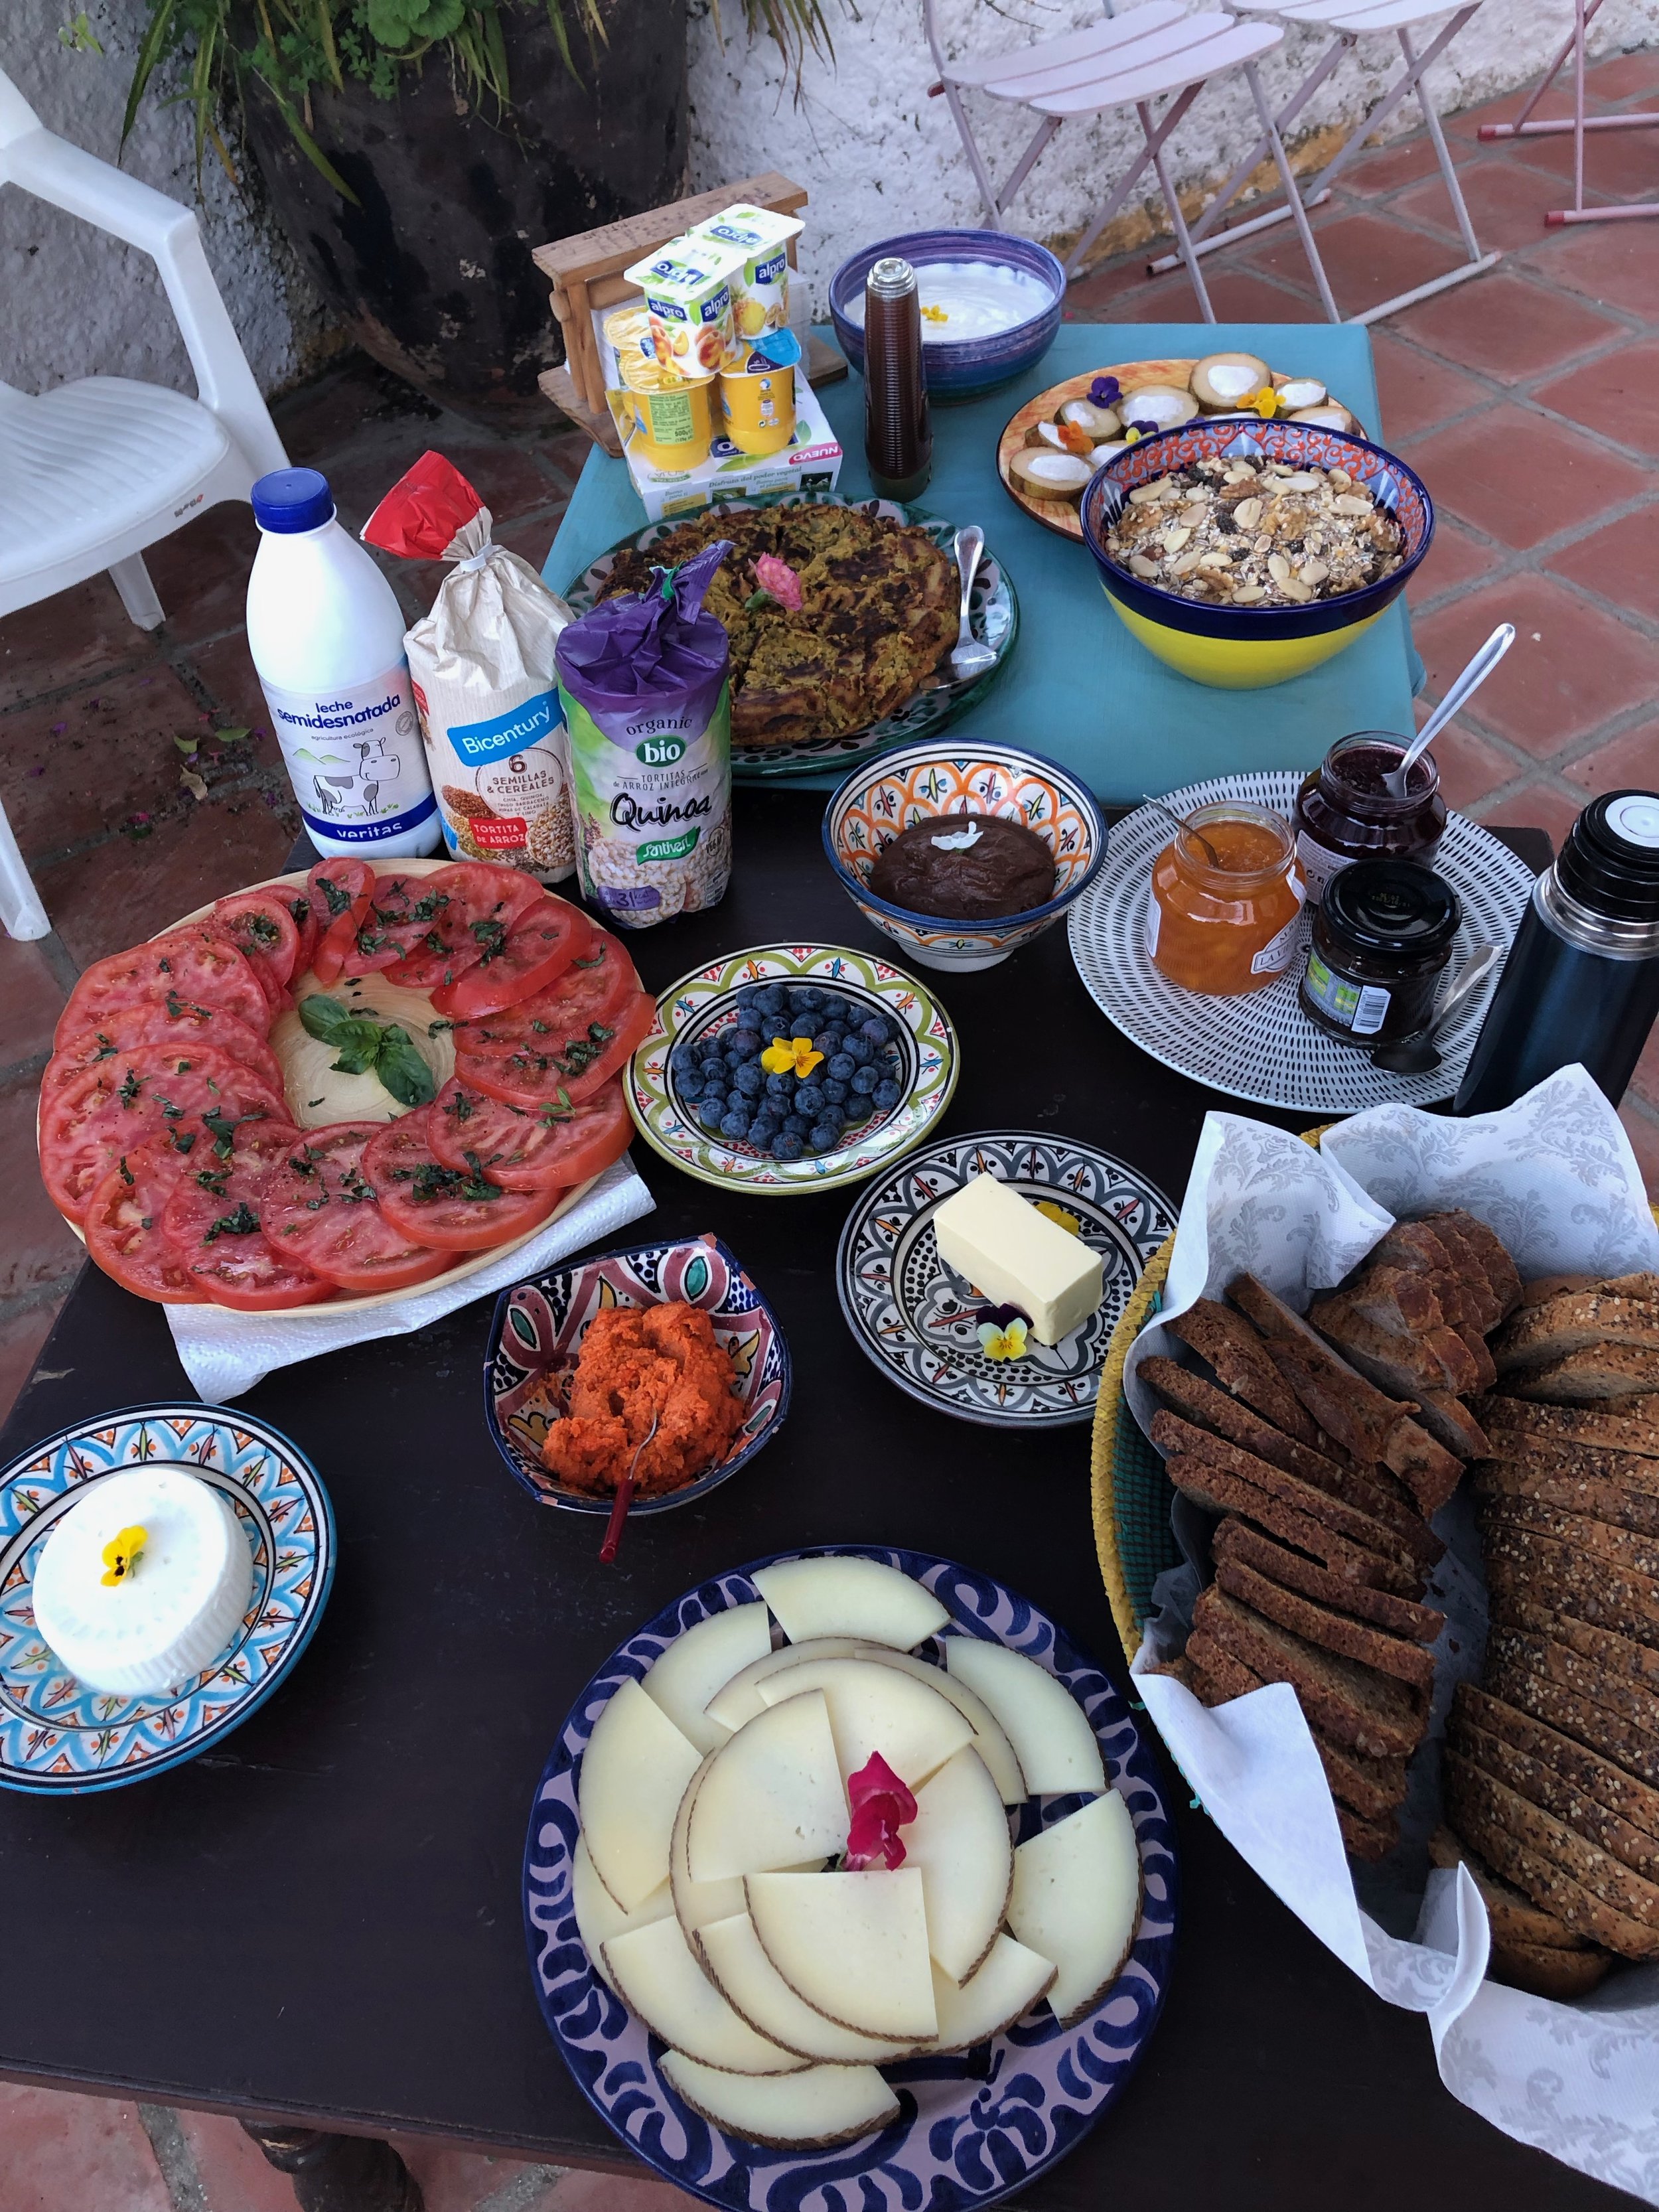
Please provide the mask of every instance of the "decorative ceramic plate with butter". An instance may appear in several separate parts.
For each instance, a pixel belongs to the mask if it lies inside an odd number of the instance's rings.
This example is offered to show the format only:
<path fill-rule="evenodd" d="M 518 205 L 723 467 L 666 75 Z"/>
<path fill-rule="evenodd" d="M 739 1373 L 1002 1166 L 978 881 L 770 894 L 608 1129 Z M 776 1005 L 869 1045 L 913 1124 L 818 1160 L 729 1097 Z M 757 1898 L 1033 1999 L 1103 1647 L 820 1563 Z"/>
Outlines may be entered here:
<path fill-rule="evenodd" d="M 318 1473 L 280 1432 L 238 1413 L 192 1403 L 165 1404 L 109 1413 L 45 1441 L 0 1474 L 0 1787 L 49 1796 L 72 1796 L 120 1787 L 173 1767 L 216 1745 L 270 1696 L 299 1658 L 318 1624 L 331 1586 L 337 1550 L 331 1507 Z M 102 1480 L 122 1471 L 175 1467 L 215 1488 L 229 1505 L 252 1554 L 252 1596 L 230 1643 L 210 1667 L 159 1695 L 130 1698 L 91 1692 L 62 1666 L 37 1631 L 33 1604 L 34 1574 L 57 1522 Z"/>
<path fill-rule="evenodd" d="M 630 2149 L 678 2188 L 726 2212 L 976 2212 L 1020 2192 L 1071 2149 L 1123 2094 L 1157 2025 L 1170 1973 L 1178 1905 L 1174 1835 L 1152 1755 L 1123 1695 L 1054 1622 L 994 1578 L 932 1554 L 848 1546 L 737 1567 L 685 1592 L 619 1646 L 581 1692 L 555 1744 L 532 1809 L 524 1865 L 525 1925 L 537 1997 L 547 2026 L 582 2094 Z M 1021 1848 L 1105 1810 L 1122 1847 L 1106 1881 L 1084 1884 L 1093 1910 L 1119 1877 L 1139 1887 L 1139 1906 L 1115 1923 L 1116 1966 L 1095 1984 L 1079 1942 L 1036 1948 L 994 1934 L 983 1966 L 952 1990 L 933 1967 L 937 2029 L 961 2033 L 986 1973 L 1040 1970 L 966 2046 L 911 2055 L 811 2064 L 790 2045 L 765 2045 L 675 1931 L 671 1879 L 628 1912 L 598 1897 L 595 1761 L 642 1722 L 678 1797 L 699 1751 L 672 1723 L 651 1678 L 660 1668 L 707 1699 L 710 1654 L 735 1673 L 752 1620 L 769 1639 L 781 1574 L 842 1567 L 884 1577 L 923 1610 L 920 1621 L 889 1639 L 908 1705 L 929 1680 L 948 1680 L 947 1651 L 968 1648 L 987 1670 L 1026 1676 L 1029 1692 L 1058 1706 L 1079 1775 L 1068 1796 L 1053 1774 L 1033 1796 L 1016 1764 L 1012 1788 L 981 1776 L 990 1823 L 975 1833 L 1016 1863 L 991 1911 L 1021 1923 Z M 718 1927 L 699 1920 L 696 1938 L 730 1986 L 748 1926 L 742 1905 Z M 667 2032 L 690 2008 L 703 2035 L 723 2033 L 722 2067 L 687 2061 Z M 1045 1995 L 1029 1998 L 1044 1966 L 1065 1952 L 1077 2001 L 1060 2019 Z M 616 1992 L 620 1981 L 645 2000 L 647 1965 L 678 1956 L 672 1995 L 659 1971 L 650 1994 L 662 2036 Z M 819 1973 L 849 1984 L 849 1950 L 817 1946 Z M 893 1949 L 851 1971 L 853 1996 L 875 1989 Z M 775 1996 L 783 1984 L 751 1951 L 744 2001 L 752 2006 L 755 1966 Z M 838 1781 L 839 1820 L 830 1857 L 852 1844 Z M 981 1686 L 979 1715 L 999 1732 L 992 1687 Z M 904 1883 L 899 1870 L 851 1876 L 860 1884 Z M 820 2014 L 812 2039 L 849 2033 Z M 711 2115 L 742 2111 L 747 2132 Z M 816 1870 L 754 1881 L 811 1881 Z M 743 1885 L 696 1883 L 700 1897 Z M 719 1732 L 739 1746 L 750 1729 Z"/>
<path fill-rule="evenodd" d="M 836 1277 L 842 1310 L 859 1345 L 890 1381 L 924 1404 L 981 1424 L 1030 1428 L 1082 1423 L 1091 1416 L 1110 1334 L 1146 1263 L 1175 1227 L 1177 1212 L 1163 1193 L 1128 1164 L 1086 1144 L 1038 1133 L 990 1132 L 937 1144 L 913 1156 L 863 1198 L 847 1220 L 838 1250 Z M 994 1175 L 1102 1255 L 1105 1280 L 1101 1303 L 1085 1322 L 1052 1347 L 1036 1340 L 1022 1317 L 997 1306 L 941 1261 L 932 1224 L 937 1207 L 975 1176 Z"/>
<path fill-rule="evenodd" d="M 1182 418 L 1176 400 L 1187 394 L 1188 416 L 1249 411 L 1258 419 L 1297 416 L 1313 404 L 1329 408 L 1329 426 L 1364 431 L 1349 410 L 1333 400 L 1319 380 L 1268 369 L 1274 401 L 1253 406 L 1252 385 L 1260 388 L 1260 361 L 1249 355 L 1139 360 L 1088 371 L 1050 386 L 1018 409 L 1000 433 L 997 451 L 998 476 L 1014 502 L 1045 528 L 1083 544 L 1079 496 L 1092 470 L 1121 448 L 1120 427 L 1136 424 L 1135 394 L 1147 395 L 1142 419 L 1158 429 L 1173 427 Z M 1041 495 L 1029 471 L 1034 455 L 1038 466 L 1073 478 L 1064 495 Z M 1194 372 L 1212 366 L 1219 383 L 1194 396 Z M 1071 414 L 1081 415 L 1081 423 L 1067 424 Z M 1062 456 L 1075 465 L 1065 471 Z"/>
<path fill-rule="evenodd" d="M 653 1149 L 695 1179 L 761 1195 L 807 1194 L 864 1180 L 919 1144 L 950 1103 L 960 1068 L 957 1033 L 944 1009 L 916 978 L 879 957 L 839 947 L 775 944 L 739 953 L 683 976 L 659 997 L 655 1026 L 635 1051 L 624 1080 L 634 1125 Z M 746 1114 L 737 1121 L 708 1104 L 716 1093 L 707 1071 L 729 1038 L 744 1031 L 781 1055 L 777 1080 L 793 1063 L 802 1083 L 817 1076 L 824 1092 L 799 1092 L 817 1115 L 836 1106 L 841 1127 L 823 1150 L 811 1151 L 808 1113 L 799 1115 L 805 1141 L 775 1149 L 777 1134 L 765 1123 L 758 1143 Z M 841 1064 L 834 1050 L 817 1051 L 812 1032 L 821 1021 L 848 1030 L 870 1023 L 876 1038 L 833 1100 L 826 1093 Z M 743 1095 L 730 1072 L 718 1078 L 728 1104 Z M 784 1012 L 751 1008 L 768 992 L 787 1002 Z M 758 1088 L 750 1107 L 763 1112 L 768 1103 Z"/>

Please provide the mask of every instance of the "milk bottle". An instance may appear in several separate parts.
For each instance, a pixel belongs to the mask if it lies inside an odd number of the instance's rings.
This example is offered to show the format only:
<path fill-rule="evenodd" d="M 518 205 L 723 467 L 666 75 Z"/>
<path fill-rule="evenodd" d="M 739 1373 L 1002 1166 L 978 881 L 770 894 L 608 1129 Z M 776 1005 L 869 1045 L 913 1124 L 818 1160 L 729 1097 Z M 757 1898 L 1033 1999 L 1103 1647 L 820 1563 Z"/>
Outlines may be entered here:
<path fill-rule="evenodd" d="M 405 621 L 396 596 L 369 554 L 337 523 L 328 482 L 315 470 L 295 468 L 269 473 L 255 483 L 250 497 L 262 538 L 249 582 L 246 609 L 247 641 L 308 836 L 319 854 L 388 860 L 434 854 L 441 848 L 441 829 L 428 768 L 404 643 Z"/>

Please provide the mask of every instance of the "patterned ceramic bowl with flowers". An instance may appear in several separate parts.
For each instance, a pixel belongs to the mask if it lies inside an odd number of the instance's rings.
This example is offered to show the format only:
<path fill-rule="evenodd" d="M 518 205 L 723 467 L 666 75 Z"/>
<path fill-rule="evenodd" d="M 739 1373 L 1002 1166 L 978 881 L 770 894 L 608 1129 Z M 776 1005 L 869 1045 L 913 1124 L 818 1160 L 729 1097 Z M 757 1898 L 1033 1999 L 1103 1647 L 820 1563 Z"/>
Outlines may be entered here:
<path fill-rule="evenodd" d="M 897 749 L 859 769 L 842 783 L 826 807 L 821 834 L 830 866 L 861 913 L 921 965 L 964 972 L 991 968 L 1049 927 L 1093 881 L 1105 860 L 1108 830 L 1095 799 L 1078 775 L 1044 756 L 1019 748 L 969 744 L 944 750 L 934 742 Z M 993 920 L 954 922 L 912 912 L 881 898 L 868 887 L 871 872 L 880 853 L 900 832 L 930 819 L 969 814 L 996 816 L 1018 822 L 1041 836 L 1054 855 L 1054 896 L 1037 908 Z"/>
<path fill-rule="evenodd" d="M 770 1306 L 735 1254 L 712 1233 L 686 1240 L 641 1245 L 556 1269 L 510 1287 L 498 1299 L 484 1368 L 486 1413 L 492 1437 L 515 1479 L 541 1504 L 580 1512 L 609 1514 L 613 1499 L 566 1488 L 544 1465 L 540 1449 L 550 1428 L 567 1411 L 584 1334 L 597 1313 L 681 1302 L 708 1312 L 716 1338 L 732 1358 L 744 1418 L 722 1461 L 694 1481 L 665 1494 L 638 1498 L 629 1510 L 632 1517 L 662 1512 L 702 1498 L 746 1465 L 778 1430 L 788 1411 L 793 1363 Z"/>

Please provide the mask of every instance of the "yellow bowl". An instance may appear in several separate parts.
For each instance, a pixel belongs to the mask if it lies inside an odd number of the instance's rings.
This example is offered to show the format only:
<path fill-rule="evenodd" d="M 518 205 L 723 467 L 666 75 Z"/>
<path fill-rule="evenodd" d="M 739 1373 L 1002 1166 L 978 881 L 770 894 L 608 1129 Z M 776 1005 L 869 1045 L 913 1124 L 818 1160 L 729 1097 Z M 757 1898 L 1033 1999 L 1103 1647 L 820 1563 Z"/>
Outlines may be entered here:
<path fill-rule="evenodd" d="M 1209 636 L 1175 629 L 1132 610 L 1106 589 L 1108 602 L 1133 637 L 1167 665 L 1191 680 L 1212 688 L 1245 689 L 1263 688 L 1285 682 L 1335 656 L 1380 619 L 1381 610 L 1345 629 L 1306 637 L 1255 640 Z"/>

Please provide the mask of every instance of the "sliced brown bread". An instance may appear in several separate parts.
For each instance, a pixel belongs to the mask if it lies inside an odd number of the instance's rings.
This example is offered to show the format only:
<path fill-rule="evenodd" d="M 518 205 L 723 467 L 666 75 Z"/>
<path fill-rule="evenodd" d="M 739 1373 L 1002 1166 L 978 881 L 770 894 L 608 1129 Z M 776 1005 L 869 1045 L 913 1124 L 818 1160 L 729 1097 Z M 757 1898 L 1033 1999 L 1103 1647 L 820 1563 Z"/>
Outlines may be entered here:
<path fill-rule="evenodd" d="M 1374 1265 L 1413 1268 L 1430 1273 L 1447 1273 L 1455 1270 L 1453 1255 L 1425 1221 L 1397 1221 L 1360 1263 L 1362 1268 Z"/>
<path fill-rule="evenodd" d="M 1501 1523 L 1513 1528 L 1531 1530 L 1587 1554 L 1608 1559 L 1622 1570 L 1653 1580 L 1659 1588 L 1659 1540 L 1638 1530 L 1614 1524 L 1526 1495 L 1488 1493 L 1480 1501 L 1479 1516 L 1483 1530 Z"/>
<path fill-rule="evenodd" d="M 1511 1812 L 1494 1795 L 1499 1788 L 1449 1750 L 1442 1764 L 1449 1822 L 1500 1875 L 1539 1905 L 1562 1920 L 1571 1930 L 1626 1958 L 1651 1956 L 1659 1942 L 1653 1932 L 1605 1903 L 1517 1832 Z"/>
<path fill-rule="evenodd" d="M 1457 1686 L 1451 1711 L 1492 1736 L 1511 1745 L 1516 1752 L 1550 1766 L 1583 1793 L 1644 1833 L 1659 1838 L 1659 1790 L 1632 1774 L 1617 1763 L 1532 1714 L 1484 1689 L 1468 1683 Z"/>
<path fill-rule="evenodd" d="M 1580 1835 L 1550 1812 L 1531 1803 L 1505 1783 L 1477 1766 L 1462 1752 L 1449 1746 L 1444 1755 L 1444 1769 L 1449 1779 L 1455 1772 L 1464 1797 L 1488 1804 L 1523 1845 L 1543 1855 L 1597 1899 L 1639 1926 L 1645 1934 L 1648 1947 L 1641 1955 L 1659 1955 L 1659 1887 Z"/>
<path fill-rule="evenodd" d="M 1645 1735 L 1659 1735 L 1659 1702 L 1650 1684 L 1633 1679 L 1621 1670 L 1610 1670 L 1562 1640 L 1499 1623 L 1490 1627 L 1486 1659 L 1488 1668 L 1545 1677 L 1632 1723 Z"/>
<path fill-rule="evenodd" d="M 1589 1291 L 1646 1300 L 1659 1300 L 1659 1274 L 1650 1270 L 1612 1278 L 1585 1274 L 1562 1274 L 1530 1279 L 1522 1284 L 1522 1307 L 1538 1305 L 1565 1292 Z"/>
<path fill-rule="evenodd" d="M 1177 1454 L 1206 1462 L 1247 1481 L 1347 1538 L 1350 1541 L 1408 1565 L 1417 1555 L 1395 1530 L 1328 1492 L 1164 1409 L 1154 1416 L 1150 1433 L 1154 1444 L 1167 1454 Z"/>
<path fill-rule="evenodd" d="M 1408 1785 L 1407 1765 L 1403 1759 L 1373 1759 L 1329 1739 L 1310 1723 L 1310 1731 L 1334 1797 L 1364 1820 L 1384 1825 L 1404 1801 Z M 1186 1657 L 1195 1693 L 1207 1705 L 1220 1705 L 1262 1686 L 1261 1676 L 1195 1627 L 1189 1639 Z"/>
<path fill-rule="evenodd" d="M 1437 1442 L 1460 1461 L 1481 1456 L 1490 1449 L 1489 1439 L 1462 1399 L 1447 1390 L 1430 1389 L 1421 1394 L 1418 1419 Z"/>
<path fill-rule="evenodd" d="M 1598 1663 L 1613 1676 L 1629 1679 L 1642 1687 L 1645 1693 L 1659 1700 L 1659 1650 L 1612 1631 L 1565 1616 L 1553 1616 L 1534 1622 L 1516 1620 L 1513 1625 L 1552 1637 Z"/>
<path fill-rule="evenodd" d="M 1178 1454 L 1167 1460 L 1164 1469 L 1172 1485 L 1206 1510 L 1221 1515 L 1237 1514 L 1311 1556 L 1336 1574 L 1413 1599 L 1422 1589 L 1421 1575 L 1394 1555 L 1385 1556 L 1358 1546 L 1279 1498 L 1208 1462 Z"/>
<path fill-rule="evenodd" d="M 1500 1943 L 1494 1936 L 1489 1955 L 1488 1978 L 1534 1995 L 1565 2003 L 1588 1994 L 1601 1982 L 1613 1963 L 1612 1954 L 1598 1948 L 1571 1952 L 1540 1946 Z"/>
<path fill-rule="evenodd" d="M 1279 1375 L 1259 1335 L 1243 1316 L 1213 1300 L 1201 1299 L 1184 1314 L 1171 1317 L 1165 1325 L 1209 1364 L 1221 1383 L 1285 1434 L 1316 1448 L 1317 1431 L 1304 1409 Z"/>
<path fill-rule="evenodd" d="M 1451 1218 L 1443 1216 L 1419 1224 L 1437 1236 L 1448 1255 L 1448 1265 L 1468 1291 L 1482 1331 L 1496 1327 L 1504 1317 L 1504 1301 L 1493 1285 L 1480 1252 Z"/>
<path fill-rule="evenodd" d="M 1262 1686 L 1262 1677 L 1195 1626 L 1189 1636 L 1184 1658 L 1194 1678 L 1192 1686 L 1203 1703 L 1211 1706 L 1226 1703 Z"/>
<path fill-rule="evenodd" d="M 1316 1646 L 1255 1613 L 1212 1584 L 1199 1596 L 1194 1622 L 1266 1680 L 1288 1681 L 1296 1688 L 1305 1711 L 1329 1739 L 1378 1758 L 1409 1757 L 1427 1729 L 1427 1704 L 1395 1680 Z"/>
<path fill-rule="evenodd" d="M 1389 1856 L 1399 1843 L 1398 1822 L 1389 1814 L 1378 1820 L 1369 1820 L 1352 1810 L 1338 1796 L 1333 1784 L 1334 1808 L 1346 1852 L 1351 1857 L 1364 1863 L 1376 1863 Z"/>
<path fill-rule="evenodd" d="M 1636 1488 L 1583 1471 L 1586 1462 L 1631 1455 L 1539 1453 L 1522 1460 L 1497 1459 L 1476 1461 L 1470 1469 L 1476 1497 L 1530 1500 L 1564 1513 L 1588 1516 L 1613 1526 L 1659 1536 L 1659 1488 Z M 1659 1467 L 1655 1462 L 1638 1464 Z"/>
<path fill-rule="evenodd" d="M 1616 1565 L 1605 1557 L 1494 1516 L 1484 1528 L 1487 1581 L 1493 1590 L 1513 1590 L 1579 1619 L 1613 1629 L 1642 1643 L 1659 1645 L 1659 1583 Z"/>
<path fill-rule="evenodd" d="M 1506 1316 L 1518 1304 L 1521 1295 L 1521 1278 L 1506 1247 L 1494 1231 L 1467 1210 L 1455 1209 L 1421 1217 L 1443 1241 L 1459 1240 L 1484 1273 L 1500 1308 L 1499 1317 Z"/>
<path fill-rule="evenodd" d="M 1253 1275 L 1245 1273 L 1227 1285 L 1227 1297 L 1254 1323 L 1279 1371 L 1291 1380 L 1297 1396 L 1325 1431 L 1362 1465 L 1383 1459 L 1386 1439 L 1391 1429 L 1413 1409 L 1376 1389 L 1336 1353 L 1312 1327 Z M 1310 1380 L 1322 1406 L 1310 1405 L 1303 1386 Z M 1288 1350 L 1297 1355 L 1287 1370 L 1284 1356 Z"/>
<path fill-rule="evenodd" d="M 1239 1519 L 1229 1517 L 1212 1533 L 1212 1557 L 1238 1559 L 1273 1581 L 1358 1620 L 1428 1646 L 1433 1644 L 1444 1624 L 1444 1616 L 1433 1609 L 1376 1588 L 1355 1583 L 1333 1572 Z"/>
<path fill-rule="evenodd" d="M 1427 1847 L 1431 1864 L 1443 1869 L 1465 1865 L 1486 1905 L 1494 1941 L 1571 1950 L 1585 1948 L 1587 1939 L 1573 1931 L 1559 1917 L 1539 1906 L 1497 1873 L 1476 1850 L 1443 1825 L 1431 1834 Z"/>
<path fill-rule="evenodd" d="M 1553 1678 L 1494 1662 L 1486 1667 L 1485 1685 L 1490 1694 L 1598 1753 L 1650 1788 L 1659 1788 L 1659 1738 Z"/>
<path fill-rule="evenodd" d="M 1224 1590 L 1267 1620 L 1328 1651 L 1379 1670 L 1425 1693 L 1433 1686 L 1433 1656 L 1429 1648 L 1352 1618 L 1273 1580 L 1236 1556 L 1217 1560 L 1216 1580 Z"/>
<path fill-rule="evenodd" d="M 1474 1401 L 1471 1410 L 1494 1440 L 1508 1432 L 1568 1445 L 1608 1449 L 1659 1459 L 1659 1396 L 1629 1398 L 1619 1403 L 1556 1406 L 1495 1393 Z M 1495 1443 L 1495 1449 L 1508 1450 L 1509 1446 Z"/>
<path fill-rule="evenodd" d="M 1537 1467 L 1553 1478 L 1576 1473 L 1610 1485 L 1659 1497 L 1659 1458 L 1632 1450 L 1570 1441 L 1559 1436 L 1542 1436 L 1518 1431 L 1496 1431 L 1486 1458 Z M 1550 1408 L 1557 1413 L 1574 1409 Z"/>
<path fill-rule="evenodd" d="M 1601 1344 L 1504 1375 L 1504 1388 L 1508 1394 L 1566 1405 L 1619 1401 L 1650 1395 L 1659 1389 L 1659 1352 L 1626 1345 Z"/>
<path fill-rule="evenodd" d="M 1468 1392 L 1483 1386 L 1482 1370 L 1459 1333 L 1437 1320 L 1431 1325 L 1407 1326 L 1400 1316 L 1397 1302 L 1391 1298 L 1369 1299 L 1363 1287 L 1317 1298 L 1310 1305 L 1308 1319 L 1363 1374 L 1401 1399 L 1420 1401 L 1421 1393 L 1432 1388 Z M 1398 1279 L 1418 1287 L 1420 1295 L 1405 1303 L 1440 1313 L 1426 1278 L 1399 1272 Z M 1394 1327 L 1381 1317 L 1393 1310 Z"/>
<path fill-rule="evenodd" d="M 1540 1304 L 1518 1310 L 1492 1343 L 1492 1353 L 1500 1374 L 1532 1368 L 1587 1349 L 1613 1344 L 1659 1353 L 1659 1301 L 1627 1298 L 1596 1291 L 1564 1292 Z"/>
<path fill-rule="evenodd" d="M 1452 1497 L 1463 1474 L 1462 1462 L 1415 1419 L 1407 1418 L 1390 1432 L 1384 1455 L 1386 1464 L 1403 1479 L 1425 1515 L 1431 1517 Z"/>
<path fill-rule="evenodd" d="M 1140 1363 L 1139 1374 L 1176 1413 L 1271 1464 L 1356 1507 L 1393 1529 L 1417 1558 L 1431 1566 L 1443 1555 L 1444 1546 L 1424 1521 L 1414 1503 L 1390 1475 L 1378 1480 L 1376 1471 L 1364 1474 L 1344 1458 L 1341 1462 L 1284 1434 L 1237 1398 L 1169 1359 L 1155 1354 Z"/>
<path fill-rule="evenodd" d="M 1582 1791 L 1553 1767 L 1463 1720 L 1454 1720 L 1447 1740 L 1479 1767 L 1652 1883 L 1659 1875 L 1659 1840 L 1648 1836 Z"/>

